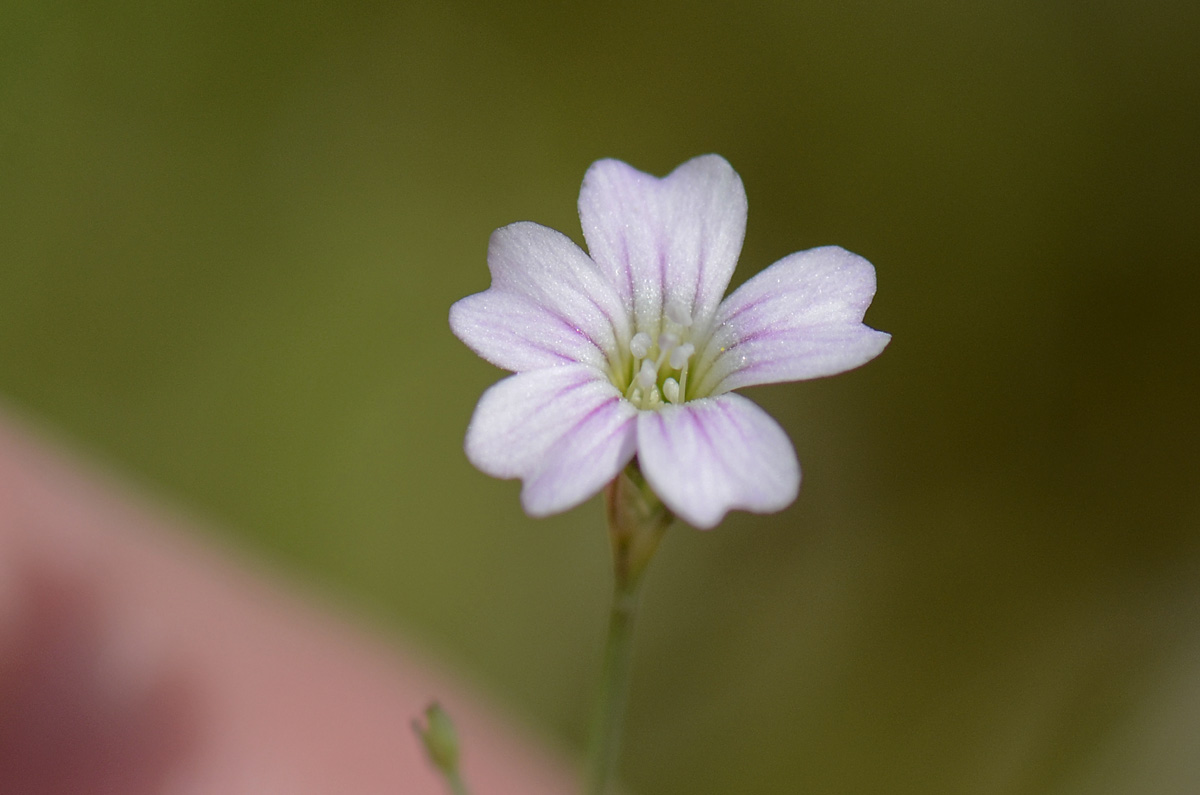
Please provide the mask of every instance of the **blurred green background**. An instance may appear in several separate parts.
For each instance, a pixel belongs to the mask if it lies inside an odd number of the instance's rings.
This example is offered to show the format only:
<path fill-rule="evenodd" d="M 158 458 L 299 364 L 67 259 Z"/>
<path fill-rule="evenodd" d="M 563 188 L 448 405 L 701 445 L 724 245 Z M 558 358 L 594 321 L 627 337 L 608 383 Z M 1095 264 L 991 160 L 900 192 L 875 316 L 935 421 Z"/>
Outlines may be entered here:
<path fill-rule="evenodd" d="M 448 305 L 488 286 L 484 247 L 493 227 L 533 219 L 580 238 L 574 200 L 587 165 L 609 155 L 660 175 L 700 152 L 721 152 L 743 176 L 751 208 L 738 282 L 791 251 L 836 242 L 875 262 L 880 288 L 867 322 L 895 336 L 878 361 L 838 379 L 750 390 L 790 431 L 806 474 L 799 502 L 778 516 L 733 515 L 713 533 L 675 527 L 652 570 L 639 638 L 624 776 L 637 793 L 1193 793 L 1200 790 L 1200 342 L 1196 319 L 1200 194 L 1200 6 L 1190 2 L 770 3 L 743 6 L 691 3 L 6 2 L 0 12 L 0 391 L 4 401 L 214 522 L 222 534 L 395 632 L 419 639 L 568 749 L 581 746 L 606 610 L 608 553 L 599 503 L 541 522 L 520 514 L 517 484 L 489 480 L 465 462 L 460 441 L 478 394 L 500 376 L 448 333 Z"/>

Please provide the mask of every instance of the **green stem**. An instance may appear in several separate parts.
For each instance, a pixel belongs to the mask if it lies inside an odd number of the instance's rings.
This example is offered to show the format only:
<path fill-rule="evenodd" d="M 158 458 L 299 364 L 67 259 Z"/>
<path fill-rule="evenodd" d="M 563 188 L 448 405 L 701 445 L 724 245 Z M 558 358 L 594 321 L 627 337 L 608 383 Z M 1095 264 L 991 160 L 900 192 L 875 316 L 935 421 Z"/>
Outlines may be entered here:
<path fill-rule="evenodd" d="M 628 695 L 633 631 L 639 602 L 642 576 L 666 528 L 673 518 L 645 483 L 635 461 L 606 488 L 606 501 L 613 555 L 614 585 L 600 688 L 591 726 L 588 752 L 587 795 L 605 795 L 616 771 Z"/>
<path fill-rule="evenodd" d="M 632 589 L 615 588 L 609 621 L 600 690 L 592 722 L 589 752 L 588 795 L 604 795 L 615 771 L 619 754 L 624 715 L 628 697 L 629 674 L 631 666 L 631 643 L 639 596 L 636 584 Z"/>

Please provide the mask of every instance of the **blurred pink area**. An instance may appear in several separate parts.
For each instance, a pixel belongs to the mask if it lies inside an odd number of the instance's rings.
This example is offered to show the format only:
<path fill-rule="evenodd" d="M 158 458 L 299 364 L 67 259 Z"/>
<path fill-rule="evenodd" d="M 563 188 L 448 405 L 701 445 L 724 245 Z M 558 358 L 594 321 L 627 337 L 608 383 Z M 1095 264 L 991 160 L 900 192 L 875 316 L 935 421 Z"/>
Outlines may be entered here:
<path fill-rule="evenodd" d="M 421 754 L 409 722 L 436 696 L 455 719 L 462 739 L 465 773 L 476 795 L 561 793 L 573 790 L 567 765 L 503 722 L 458 687 L 385 644 L 290 595 L 182 531 L 180 523 L 160 515 L 0 417 L 0 793 L 191 794 L 253 795 L 322 793 L 437 794 L 444 788 Z"/>

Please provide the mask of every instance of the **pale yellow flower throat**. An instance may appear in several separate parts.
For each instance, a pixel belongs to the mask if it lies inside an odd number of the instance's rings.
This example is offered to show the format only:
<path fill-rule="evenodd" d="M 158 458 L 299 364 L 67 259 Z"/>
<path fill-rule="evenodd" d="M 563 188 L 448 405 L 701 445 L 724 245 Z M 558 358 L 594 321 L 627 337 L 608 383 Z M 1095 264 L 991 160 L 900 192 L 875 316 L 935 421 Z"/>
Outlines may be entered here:
<path fill-rule="evenodd" d="M 676 303 L 670 303 L 666 308 L 661 330 L 656 341 L 645 331 L 638 331 L 629 342 L 632 364 L 629 382 L 624 391 L 625 397 L 638 409 L 656 409 L 666 404 L 679 404 L 686 401 L 688 368 L 696 347 L 688 340 L 691 336 L 692 318 L 686 309 Z"/>

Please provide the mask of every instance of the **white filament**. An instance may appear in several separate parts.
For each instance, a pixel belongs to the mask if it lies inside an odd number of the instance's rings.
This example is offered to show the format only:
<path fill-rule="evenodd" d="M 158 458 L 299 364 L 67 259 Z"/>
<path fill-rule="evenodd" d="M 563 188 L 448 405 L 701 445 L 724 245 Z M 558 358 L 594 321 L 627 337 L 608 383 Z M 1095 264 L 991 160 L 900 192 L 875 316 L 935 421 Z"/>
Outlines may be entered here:
<path fill-rule="evenodd" d="M 664 401 L 673 404 L 685 403 L 688 365 L 696 347 L 691 343 L 682 341 L 689 335 L 687 330 L 692 324 L 692 317 L 680 303 L 670 303 L 665 310 L 667 326 L 658 336 L 656 343 L 647 332 L 637 332 L 630 340 L 628 349 L 632 357 L 633 376 L 626 390 L 626 397 L 640 409 L 656 409 L 662 406 Z M 660 375 L 667 375 L 660 388 L 659 383 Z M 668 375 L 672 370 L 676 375 Z M 667 372 L 662 372 L 665 365 Z"/>

